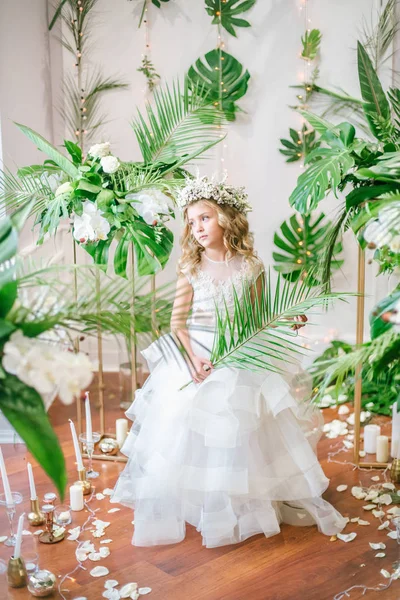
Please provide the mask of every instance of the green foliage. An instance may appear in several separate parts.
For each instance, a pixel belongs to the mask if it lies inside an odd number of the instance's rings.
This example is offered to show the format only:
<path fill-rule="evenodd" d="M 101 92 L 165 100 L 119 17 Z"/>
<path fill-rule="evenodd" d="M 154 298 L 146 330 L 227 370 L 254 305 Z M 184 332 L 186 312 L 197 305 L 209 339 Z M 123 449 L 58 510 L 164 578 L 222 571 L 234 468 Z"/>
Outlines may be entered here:
<path fill-rule="evenodd" d="M 206 10 L 209 15 L 213 17 L 212 24 L 220 24 L 233 36 L 237 36 L 235 29 L 235 27 L 251 27 L 250 23 L 246 20 L 237 16 L 251 9 L 257 0 L 226 0 L 222 2 L 219 0 L 205 0 Z"/>
<path fill-rule="evenodd" d="M 205 64 L 200 58 L 196 61 L 194 66 L 191 66 L 188 72 L 188 76 L 191 83 L 191 89 L 196 88 L 203 89 L 211 103 L 222 110 L 227 120 L 231 121 L 235 120 L 238 109 L 236 102 L 246 93 L 250 76 L 249 71 L 243 71 L 243 66 L 236 58 L 220 49 L 216 49 L 209 52 L 205 55 Z"/>
<path fill-rule="evenodd" d="M 314 60 L 316 57 L 319 50 L 322 35 L 318 29 L 313 29 L 310 31 L 306 31 L 304 36 L 301 39 L 303 45 L 303 49 L 301 55 L 303 59 L 310 60 Z"/>
<path fill-rule="evenodd" d="M 322 212 L 317 217 L 308 215 L 300 217 L 296 214 L 291 217 L 280 226 L 280 234 L 274 233 L 274 243 L 280 252 L 273 252 L 273 258 L 276 263 L 274 267 L 276 271 L 280 272 L 284 278 L 294 282 L 302 275 L 312 272 L 314 277 L 309 278 L 310 285 L 320 285 L 322 281 L 321 272 L 321 259 L 326 243 L 326 237 L 331 225 L 331 221 L 325 221 L 325 216 Z M 342 251 L 342 242 L 337 242 L 334 249 L 335 259 L 331 261 L 332 268 L 337 269 L 343 264 L 343 260 L 339 260 L 335 257 Z"/>
<path fill-rule="evenodd" d="M 281 138 L 280 141 L 284 148 L 279 149 L 280 153 L 288 157 L 286 160 L 287 163 L 294 162 L 301 160 L 308 156 L 311 152 L 320 146 L 320 142 L 315 140 L 315 131 L 309 128 L 304 123 L 300 132 L 299 132 L 291 128 L 289 130 L 291 140 Z"/>
<path fill-rule="evenodd" d="M 152 92 L 157 84 L 157 80 L 159 80 L 160 76 L 157 72 L 150 58 L 146 55 L 143 57 L 141 66 L 136 70 L 142 73 L 145 77 L 147 82 L 147 86 L 150 92 Z"/>

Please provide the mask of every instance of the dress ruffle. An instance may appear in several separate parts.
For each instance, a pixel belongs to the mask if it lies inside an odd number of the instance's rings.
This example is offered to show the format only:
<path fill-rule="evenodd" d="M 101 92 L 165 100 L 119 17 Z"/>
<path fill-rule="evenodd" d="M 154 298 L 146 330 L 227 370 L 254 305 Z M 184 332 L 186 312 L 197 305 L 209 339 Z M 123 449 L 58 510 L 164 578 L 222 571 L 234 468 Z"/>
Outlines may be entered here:
<path fill-rule="evenodd" d="M 240 542 L 261 532 L 268 537 L 279 533 L 281 521 L 297 525 L 315 523 L 326 536 L 336 534 L 345 527 L 346 521 L 334 507 L 320 497 L 330 484 L 316 457 L 315 448 L 322 431 L 323 419 L 320 411 L 295 398 L 305 380 L 297 373 L 283 375 L 271 372 L 255 372 L 234 368 L 217 369 L 201 384 L 192 384 L 180 391 L 180 387 L 191 380 L 188 369 L 179 353 L 166 336 L 142 352 L 152 373 L 141 389 L 137 390 L 134 401 L 126 414 L 134 423 L 121 451 L 128 457 L 128 462 L 115 487 L 112 500 L 135 509 L 134 545 L 146 546 L 181 542 L 185 536 L 185 522 L 193 525 L 202 535 L 204 546 L 213 547 Z M 207 355 L 212 333 L 191 331 L 192 346 L 197 355 Z"/>

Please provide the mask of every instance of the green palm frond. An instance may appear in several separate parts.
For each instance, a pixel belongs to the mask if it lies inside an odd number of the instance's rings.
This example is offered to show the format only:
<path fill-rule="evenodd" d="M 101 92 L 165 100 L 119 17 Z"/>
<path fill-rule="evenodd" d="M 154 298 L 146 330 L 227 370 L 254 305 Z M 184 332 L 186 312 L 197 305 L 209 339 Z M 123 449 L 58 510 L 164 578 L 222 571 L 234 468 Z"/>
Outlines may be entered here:
<path fill-rule="evenodd" d="M 355 371 L 356 367 L 362 364 L 362 371 L 360 375 L 363 379 L 370 381 L 381 375 L 388 366 L 398 360 L 400 348 L 400 336 L 391 330 L 384 333 L 375 339 L 360 346 L 353 351 L 330 360 L 322 360 L 314 363 L 309 370 L 315 378 L 320 378 L 321 383 L 318 389 L 314 390 L 315 394 L 314 399 L 318 400 L 325 394 L 327 387 L 334 383 L 336 389 L 340 389 L 348 374 Z"/>
<path fill-rule="evenodd" d="M 65 118 L 68 134 L 72 138 L 76 137 L 76 132 L 80 130 L 82 120 L 81 110 L 84 110 L 84 125 L 86 133 L 85 138 L 86 143 L 92 141 L 94 136 L 99 136 L 99 130 L 106 122 L 106 115 L 100 111 L 100 107 L 101 101 L 105 93 L 128 88 L 129 84 L 115 78 L 103 76 L 101 70 L 97 69 L 92 74 L 88 75 L 82 85 L 85 92 L 85 102 L 83 106 L 81 102 L 82 92 L 78 87 L 78 82 L 76 77 L 69 74 L 66 75 L 63 87 L 65 101 L 63 107 L 59 109 L 59 114 Z"/>
<path fill-rule="evenodd" d="M 0 171 L 0 212 L 7 210 L 13 211 L 34 199 L 34 203 L 31 209 L 32 214 L 36 214 L 40 212 L 44 209 L 48 202 L 54 195 L 49 183 L 49 179 L 46 173 L 46 167 L 43 165 L 41 173 L 39 170 L 27 176 L 17 177 L 8 170 Z"/>
<path fill-rule="evenodd" d="M 310 60 L 314 60 L 316 57 L 319 50 L 320 45 L 322 36 L 320 31 L 317 29 L 313 29 L 310 31 L 306 31 L 305 35 L 301 38 L 303 49 L 301 55 L 303 59 Z"/>
<path fill-rule="evenodd" d="M 188 76 L 193 86 L 202 89 L 206 92 L 208 98 L 213 104 L 224 112 L 225 116 L 228 121 L 234 121 L 236 117 L 236 112 L 240 110 L 236 104 L 237 101 L 246 94 L 250 77 L 249 71 L 243 69 L 243 65 L 235 58 L 231 55 L 218 48 L 207 53 L 204 58 L 204 63 L 201 58 L 197 59 L 194 66 L 191 66 L 188 72 Z"/>
<path fill-rule="evenodd" d="M 222 3 L 221 0 L 205 0 L 206 10 L 209 15 L 213 17 L 212 24 L 220 24 L 233 36 L 237 37 L 235 27 L 251 27 L 250 23 L 246 20 L 238 17 L 237 16 L 251 9 L 257 0 L 226 0 Z"/>
<path fill-rule="evenodd" d="M 274 233 L 274 242 L 280 252 L 273 252 L 273 257 L 276 262 L 274 269 L 282 274 L 283 278 L 293 281 L 297 280 L 300 276 L 312 271 L 314 275 L 313 280 L 309 280 L 312 285 L 321 285 L 321 271 L 320 266 L 321 256 L 325 250 L 327 235 L 332 225 L 330 221 L 325 221 L 325 214 L 321 212 L 318 216 L 314 214 L 301 217 L 297 214 L 292 215 L 288 220 L 283 222 L 280 227 L 280 234 Z M 330 261 L 331 269 L 338 269 L 344 262 L 336 258 Z M 342 245 L 340 241 L 336 241 L 333 252 L 336 257 L 342 250 Z"/>
<path fill-rule="evenodd" d="M 307 312 L 319 306 L 324 306 L 335 298 L 343 298 L 352 294 L 324 294 L 321 289 L 310 285 L 310 278 L 314 278 L 312 273 L 300 278 L 294 283 L 285 280 L 279 275 L 275 285 L 272 280 L 270 271 L 265 276 L 261 274 L 262 280 L 261 293 L 253 299 L 250 286 L 243 282 L 241 300 L 237 290 L 233 289 L 234 301 L 233 315 L 229 314 L 226 304 L 224 311 L 216 307 L 216 330 L 210 358 L 214 368 L 229 367 L 259 371 L 283 372 L 286 364 L 294 361 L 296 356 L 303 354 L 305 350 L 295 339 L 297 334 L 291 329 L 293 317 Z M 188 382 L 184 387 L 192 382 Z"/>
<path fill-rule="evenodd" d="M 389 53 L 399 27 L 398 21 L 396 17 L 396 0 L 389 0 L 379 14 L 377 22 L 375 16 L 370 25 L 364 21 L 361 41 L 369 56 L 376 71 L 387 61 L 392 58 L 392 52 Z"/>
<path fill-rule="evenodd" d="M 186 76 L 183 85 L 183 90 L 179 81 L 173 82 L 172 90 L 168 85 L 154 92 L 154 108 L 148 102 L 145 117 L 139 110 L 138 117 L 131 123 L 145 163 L 156 162 L 172 162 L 185 156 L 201 154 L 207 148 L 221 141 L 221 125 L 223 121 L 223 115 L 213 104 L 201 85 L 192 85 Z"/>

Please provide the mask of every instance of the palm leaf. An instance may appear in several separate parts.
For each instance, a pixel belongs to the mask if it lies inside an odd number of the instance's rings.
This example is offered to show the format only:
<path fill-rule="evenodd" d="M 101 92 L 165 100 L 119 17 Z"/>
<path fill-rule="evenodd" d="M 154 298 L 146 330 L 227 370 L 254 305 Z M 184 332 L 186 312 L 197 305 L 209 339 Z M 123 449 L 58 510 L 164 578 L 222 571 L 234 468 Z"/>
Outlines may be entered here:
<path fill-rule="evenodd" d="M 248 11 L 254 6 L 256 0 L 225 0 L 225 2 L 221 2 L 221 0 L 206 0 L 206 10 L 209 15 L 213 17 L 212 24 L 220 24 L 232 35 L 236 37 L 235 27 L 251 27 L 250 23 L 246 20 L 241 18 L 237 18 L 238 15 Z"/>
<path fill-rule="evenodd" d="M 390 126 L 391 121 L 390 108 L 389 104 L 378 77 L 370 59 L 362 44 L 358 42 L 357 51 L 358 49 L 358 71 L 361 95 L 364 101 L 364 110 L 372 133 L 380 140 L 386 141 L 386 136 L 385 129 L 383 130 L 377 126 L 378 123 Z"/>
<path fill-rule="evenodd" d="M 221 131 L 220 126 L 224 116 L 212 103 L 211 99 L 205 94 L 203 85 L 192 85 L 185 76 L 183 91 L 178 81 L 173 83 L 172 89 L 167 86 L 154 92 L 154 109 L 150 104 L 146 104 L 146 117 L 138 110 L 138 117 L 131 123 L 135 134 L 145 163 L 158 162 L 171 162 L 188 155 L 197 156 L 221 140 Z"/>
<path fill-rule="evenodd" d="M 79 172 L 76 166 L 67 158 L 62 154 L 49 142 L 39 134 L 25 125 L 15 123 L 20 130 L 43 152 L 55 163 L 59 166 L 62 171 L 72 178 L 78 178 Z"/>
<path fill-rule="evenodd" d="M 388 53 L 390 50 L 399 26 L 396 16 L 396 0 L 388 0 L 388 1 L 379 15 L 376 21 L 375 15 L 370 26 L 364 21 L 361 42 L 367 52 L 376 71 L 387 61 L 392 58 L 392 52 Z"/>
<path fill-rule="evenodd" d="M 299 277 L 312 271 L 314 276 L 310 283 L 314 285 L 321 285 L 320 261 L 326 245 L 326 237 L 332 225 L 330 221 L 324 222 L 325 216 L 322 212 L 318 217 L 307 215 L 301 218 L 296 214 L 291 217 L 280 226 L 280 234 L 274 233 L 274 242 L 280 252 L 273 252 L 273 257 L 277 264 L 274 265 L 275 270 L 281 273 L 284 278 L 290 281 L 296 281 Z M 343 264 L 343 260 L 331 260 L 331 267 L 337 269 Z M 338 255 L 342 250 L 342 242 L 336 242 L 333 254 Z"/>
<path fill-rule="evenodd" d="M 189 67 L 188 76 L 193 86 L 197 86 L 204 89 L 207 93 L 207 97 L 212 103 L 223 111 L 228 121 L 235 121 L 235 115 L 238 109 L 236 103 L 247 91 L 250 75 L 247 70 L 243 72 L 243 67 L 241 63 L 231 55 L 219 49 L 214 49 L 205 55 L 205 64 L 200 58 L 196 61 L 195 66 Z"/>

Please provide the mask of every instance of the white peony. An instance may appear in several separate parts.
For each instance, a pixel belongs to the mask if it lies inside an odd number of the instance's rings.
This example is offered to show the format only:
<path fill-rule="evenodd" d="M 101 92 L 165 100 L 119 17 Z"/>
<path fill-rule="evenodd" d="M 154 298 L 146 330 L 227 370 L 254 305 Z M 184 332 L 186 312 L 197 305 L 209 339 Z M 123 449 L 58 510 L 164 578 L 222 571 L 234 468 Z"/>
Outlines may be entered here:
<path fill-rule="evenodd" d="M 2 365 L 7 372 L 16 376 L 27 385 L 34 388 L 43 398 L 47 408 L 57 393 L 63 403 L 70 404 L 79 393 L 89 385 L 93 377 L 93 368 L 87 356 L 82 353 L 74 353 L 60 349 L 57 345 L 46 342 L 38 338 L 29 338 L 24 336 L 22 332 L 18 330 L 12 334 L 9 341 L 5 344 Z"/>
<path fill-rule="evenodd" d="M 154 222 L 159 220 L 159 215 L 163 214 L 168 215 L 169 213 L 169 198 L 162 192 L 155 188 L 150 188 L 141 192 L 128 194 L 125 198 L 134 202 L 134 207 L 140 216 L 144 219 L 147 224 L 152 225 Z"/>
<path fill-rule="evenodd" d="M 102 157 L 100 163 L 104 172 L 110 174 L 115 173 L 118 169 L 120 165 L 119 161 L 118 160 L 115 156 L 106 156 Z"/>
<path fill-rule="evenodd" d="M 95 158 L 102 158 L 108 156 L 110 153 L 110 142 L 106 142 L 104 143 L 96 144 L 92 146 L 91 147 L 88 152 L 88 154 Z"/>
<path fill-rule="evenodd" d="M 83 204 L 83 212 L 81 216 L 73 212 L 73 235 L 76 240 L 82 243 L 90 241 L 106 240 L 111 227 L 107 219 L 102 216 L 103 212 L 99 209 L 97 207 L 95 203 L 87 200 Z"/>
<path fill-rule="evenodd" d="M 73 188 L 70 182 L 66 182 L 64 183 L 56 189 L 55 194 L 56 197 L 62 194 L 67 194 L 72 192 L 73 190 Z"/>

